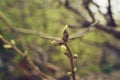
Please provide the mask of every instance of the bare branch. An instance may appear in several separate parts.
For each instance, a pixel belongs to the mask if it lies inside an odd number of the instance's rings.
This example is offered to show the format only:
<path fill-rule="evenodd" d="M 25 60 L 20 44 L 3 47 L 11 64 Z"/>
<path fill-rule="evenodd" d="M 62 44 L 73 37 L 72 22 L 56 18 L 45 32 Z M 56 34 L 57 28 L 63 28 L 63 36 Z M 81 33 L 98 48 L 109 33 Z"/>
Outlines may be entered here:
<path fill-rule="evenodd" d="M 24 58 L 25 58 L 26 61 L 27 59 L 28 64 L 31 65 L 32 69 L 33 67 L 33 71 L 37 72 L 37 74 L 42 76 L 42 77 L 47 79 L 50 80 L 55 80 L 55 79 L 48 75 L 47 75 L 40 70 L 29 57 L 24 54 L 24 52 L 22 52 L 19 48 L 18 49 L 16 45 L 14 45 L 10 42 L 5 39 L 4 39 L 2 35 L 0 35 L 0 38 L 4 43 L 12 46 L 12 50 L 13 48 L 18 54 Z"/>
<path fill-rule="evenodd" d="M 115 27 L 116 25 L 115 21 L 113 17 L 112 9 L 111 2 L 112 1 L 108 0 L 108 11 L 106 15 L 107 18 L 108 16 L 107 21 L 108 19 L 107 25 L 111 27 Z"/>
<path fill-rule="evenodd" d="M 48 34 L 38 31 L 34 31 L 32 30 L 19 28 L 15 28 L 4 14 L 0 11 L 0 18 L 6 26 L 11 32 L 15 32 L 19 33 L 30 34 L 36 35 L 42 38 L 47 39 L 51 39 L 52 40 L 57 39 L 59 38 L 49 36 Z"/>
<path fill-rule="evenodd" d="M 58 39 L 60 38 L 49 36 L 48 34 L 38 31 L 31 30 L 27 29 L 18 28 L 14 28 L 14 32 L 27 34 L 30 34 L 38 36 L 44 39 L 48 39 L 53 40 Z"/>
<path fill-rule="evenodd" d="M 65 0 L 64 6 L 69 10 L 71 11 L 82 18 L 82 19 L 86 20 L 86 19 L 81 12 L 71 6 L 69 0 Z"/>
<path fill-rule="evenodd" d="M 80 32 L 76 33 L 72 36 L 70 36 L 69 40 L 73 40 L 79 38 L 80 38 L 92 31 L 94 28 L 94 27 L 98 22 L 97 21 L 93 23 L 93 25 L 92 23 L 90 27 L 83 32 Z"/>
<path fill-rule="evenodd" d="M 39 46 L 32 44 L 30 44 L 29 42 L 28 47 L 30 47 L 30 49 L 32 49 L 38 53 L 42 55 L 43 60 L 42 61 L 43 63 L 47 63 L 48 61 L 48 56 L 46 52 Z"/>
<path fill-rule="evenodd" d="M 95 20 L 95 18 L 92 12 L 89 7 L 89 4 L 92 3 L 92 0 L 83 0 L 83 5 L 87 11 L 89 15 L 92 19 L 92 24 Z"/>
<path fill-rule="evenodd" d="M 95 27 L 105 32 L 109 33 L 115 37 L 115 38 L 120 39 L 120 30 L 115 29 L 110 27 L 111 26 L 106 26 L 98 24 L 96 24 Z"/>
<path fill-rule="evenodd" d="M 0 13 L 0 17 L 2 21 L 6 24 L 8 29 L 12 32 L 21 33 L 25 34 L 29 34 L 32 35 L 30 34 L 38 36 L 44 39 L 56 40 L 60 40 L 60 38 L 49 36 L 48 34 L 38 31 L 40 32 L 36 31 L 27 29 L 17 28 L 15 28 L 7 18 L 1 11 Z M 88 30 L 82 33 L 77 34 L 79 35 L 72 36 L 68 39 L 74 39 L 79 38 L 83 36 L 89 32 L 91 31 Z"/>

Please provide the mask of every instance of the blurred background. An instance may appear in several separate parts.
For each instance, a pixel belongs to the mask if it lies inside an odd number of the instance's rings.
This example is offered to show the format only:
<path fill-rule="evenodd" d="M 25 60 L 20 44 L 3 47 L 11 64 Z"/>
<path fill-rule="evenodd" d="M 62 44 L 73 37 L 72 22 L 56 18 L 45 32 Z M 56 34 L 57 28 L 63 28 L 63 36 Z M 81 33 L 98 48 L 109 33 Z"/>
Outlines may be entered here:
<path fill-rule="evenodd" d="M 66 24 L 69 25 L 70 33 L 69 35 L 74 37 L 73 41 L 70 39 L 68 44 L 73 54 L 77 54 L 78 58 L 74 62 L 77 69 L 76 74 L 77 80 L 120 80 L 120 75 L 119 77 L 120 71 L 120 26 L 119 28 L 120 22 L 120 0 L 0 0 L 0 80 L 70 80 L 66 73 L 69 72 L 71 67 L 68 59 L 61 50 L 60 47 L 53 46 L 51 43 L 55 37 L 61 38 L 63 29 Z M 94 30 L 90 30 L 92 23 Z"/>

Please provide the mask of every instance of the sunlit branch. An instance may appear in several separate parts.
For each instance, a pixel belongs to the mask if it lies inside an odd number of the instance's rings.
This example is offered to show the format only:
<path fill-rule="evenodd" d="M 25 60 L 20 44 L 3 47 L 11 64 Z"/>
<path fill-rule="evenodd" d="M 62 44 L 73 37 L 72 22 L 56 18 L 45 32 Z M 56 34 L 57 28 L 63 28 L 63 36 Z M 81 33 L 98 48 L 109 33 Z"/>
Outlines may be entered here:
<path fill-rule="evenodd" d="M 7 18 L 2 12 L 0 12 L 0 16 L 1 20 L 5 23 L 7 28 L 12 32 L 21 33 L 26 34 L 35 35 L 45 39 L 56 40 L 60 39 L 59 38 L 50 36 L 47 34 L 40 31 L 36 31 L 32 30 L 19 28 L 15 28 Z M 72 36 L 68 39 L 71 40 L 69 39 L 74 39 L 79 38 L 83 36 L 87 33 L 91 31 L 89 30 L 86 31 L 77 35 Z"/>
<path fill-rule="evenodd" d="M 69 40 L 72 40 L 80 38 L 84 36 L 90 32 L 94 29 L 95 29 L 94 26 L 99 23 L 97 21 L 93 23 L 93 25 L 92 23 L 90 27 L 83 32 L 79 32 L 72 35 L 74 36 L 70 36 Z"/>

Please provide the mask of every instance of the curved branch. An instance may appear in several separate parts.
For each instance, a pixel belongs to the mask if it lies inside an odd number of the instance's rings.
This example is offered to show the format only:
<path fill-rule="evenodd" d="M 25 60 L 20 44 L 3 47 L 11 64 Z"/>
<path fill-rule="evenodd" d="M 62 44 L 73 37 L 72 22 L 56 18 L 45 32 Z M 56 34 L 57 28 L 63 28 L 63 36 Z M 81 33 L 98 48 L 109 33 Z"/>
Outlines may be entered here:
<path fill-rule="evenodd" d="M 1 34 L 0 36 L 0 39 L 6 44 L 10 45 L 12 49 L 14 49 L 20 56 L 24 58 L 33 69 L 33 71 L 34 71 L 39 75 L 40 75 L 44 78 L 48 79 L 49 80 L 56 80 L 54 78 L 48 75 L 47 75 L 40 70 L 28 56 L 26 56 L 24 52 L 19 49 L 16 45 L 14 45 L 10 42 L 3 38 Z"/>
<path fill-rule="evenodd" d="M 90 32 L 94 29 L 94 27 L 98 22 L 97 21 L 95 22 L 94 23 L 90 25 L 90 27 L 83 32 L 79 32 L 72 35 L 74 36 L 70 36 L 69 40 L 73 40 L 79 38 L 81 38 Z"/>

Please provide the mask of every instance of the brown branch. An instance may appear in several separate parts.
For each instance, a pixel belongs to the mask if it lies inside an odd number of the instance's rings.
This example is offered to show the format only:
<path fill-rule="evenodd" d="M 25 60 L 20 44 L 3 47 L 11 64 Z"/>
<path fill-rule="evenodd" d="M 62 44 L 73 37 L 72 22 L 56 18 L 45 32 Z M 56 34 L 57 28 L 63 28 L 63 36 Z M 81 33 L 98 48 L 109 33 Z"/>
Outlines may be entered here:
<path fill-rule="evenodd" d="M 83 5 L 84 7 L 87 11 L 89 15 L 92 19 L 92 24 L 95 20 L 95 18 L 92 12 L 89 7 L 89 4 L 92 3 L 92 0 L 83 0 Z"/>
<path fill-rule="evenodd" d="M 29 48 L 35 51 L 39 54 L 42 55 L 43 59 L 43 61 L 41 62 L 46 63 L 48 62 L 48 56 L 46 52 L 39 46 L 29 43 L 28 46 Z"/>
<path fill-rule="evenodd" d="M 7 29 L 14 30 L 13 26 L 5 15 L 0 11 L 0 18 L 3 22 L 3 23 L 9 28 Z"/>
<path fill-rule="evenodd" d="M 65 9 L 66 8 L 74 13 L 86 21 L 86 19 L 83 15 L 82 12 L 79 11 L 71 6 L 69 0 L 65 0 L 65 4 L 64 2 Z"/>
<path fill-rule="evenodd" d="M 107 25 L 113 27 L 117 26 L 116 25 L 115 21 L 113 17 L 112 9 L 111 2 L 112 1 L 108 0 L 108 11 L 106 15 L 107 18 L 108 16 L 107 21 Z"/>
<path fill-rule="evenodd" d="M 94 29 L 94 27 L 98 22 L 97 21 L 95 22 L 94 23 L 90 25 L 90 27 L 83 32 L 79 32 L 72 35 L 74 36 L 70 36 L 69 39 L 69 40 L 73 40 L 79 38 L 81 38 L 90 32 Z"/>
<path fill-rule="evenodd" d="M 33 71 L 38 73 L 38 75 L 42 76 L 42 77 L 47 79 L 50 80 L 56 80 L 50 76 L 45 74 L 46 73 L 41 72 L 41 71 L 34 63 L 29 57 L 24 54 L 24 52 L 23 52 L 18 48 L 17 47 L 17 46 L 8 41 L 1 36 L 3 35 L 0 35 L 0 39 L 6 44 L 10 45 L 12 48 L 13 49 L 21 56 L 27 60 L 28 64 L 30 64 L 33 69 Z"/>
<path fill-rule="evenodd" d="M 107 23 L 108 27 L 114 27 L 118 25 L 115 23 L 115 22 L 112 11 L 111 1 L 109 0 L 108 1 L 107 13 L 105 14 L 102 13 L 99 8 L 99 5 L 95 3 L 92 1 L 92 2 L 98 9 L 100 14 L 103 15 L 103 16 Z"/>
<path fill-rule="evenodd" d="M 115 37 L 115 38 L 120 39 L 120 30 L 117 30 L 108 26 L 100 25 L 101 24 L 96 24 L 95 27 L 105 32 L 109 33 Z"/>
<path fill-rule="evenodd" d="M 68 53 L 68 57 L 70 61 L 71 68 L 72 76 L 72 80 L 76 80 L 74 68 L 75 68 L 74 65 L 73 55 L 67 43 L 68 42 L 64 42 L 65 47 L 66 46 Z"/>
<path fill-rule="evenodd" d="M 68 42 L 69 34 L 68 29 L 68 25 L 66 25 L 64 29 L 62 35 L 63 33 L 61 40 L 57 41 L 54 40 L 52 43 L 54 46 L 61 46 L 62 49 L 64 49 L 64 53 L 66 57 L 67 55 L 67 59 L 68 58 L 70 63 L 71 69 L 69 76 L 70 76 L 71 80 L 76 80 L 75 73 L 74 60 L 74 58 L 69 46 L 68 47 L 68 43 L 66 42 Z"/>

